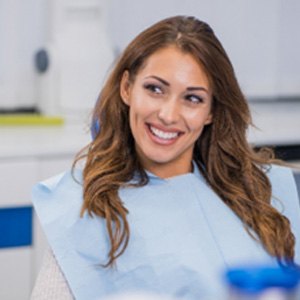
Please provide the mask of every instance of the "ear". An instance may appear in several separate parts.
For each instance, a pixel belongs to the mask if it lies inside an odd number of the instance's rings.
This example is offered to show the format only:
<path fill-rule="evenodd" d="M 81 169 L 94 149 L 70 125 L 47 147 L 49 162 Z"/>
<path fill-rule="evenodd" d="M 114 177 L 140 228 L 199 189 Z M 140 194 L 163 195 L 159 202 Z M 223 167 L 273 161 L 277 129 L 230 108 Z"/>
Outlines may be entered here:
<path fill-rule="evenodd" d="M 212 111 L 208 116 L 205 122 L 205 125 L 208 125 L 212 123 L 213 121 L 213 116 Z"/>
<path fill-rule="evenodd" d="M 131 86 L 129 78 L 129 74 L 128 70 L 125 70 L 122 76 L 120 84 L 120 95 L 124 103 L 130 106 L 130 98 Z"/>

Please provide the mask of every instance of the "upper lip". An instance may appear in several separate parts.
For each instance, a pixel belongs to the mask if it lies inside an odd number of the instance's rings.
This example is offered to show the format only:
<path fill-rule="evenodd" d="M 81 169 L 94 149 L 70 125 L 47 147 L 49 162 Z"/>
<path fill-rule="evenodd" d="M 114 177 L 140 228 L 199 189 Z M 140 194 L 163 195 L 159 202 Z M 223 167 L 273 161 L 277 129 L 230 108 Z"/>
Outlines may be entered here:
<path fill-rule="evenodd" d="M 184 132 L 180 130 L 175 128 L 166 128 L 163 126 L 156 124 L 146 123 L 147 125 L 152 127 L 157 128 L 157 129 L 167 133 L 182 133 Z"/>

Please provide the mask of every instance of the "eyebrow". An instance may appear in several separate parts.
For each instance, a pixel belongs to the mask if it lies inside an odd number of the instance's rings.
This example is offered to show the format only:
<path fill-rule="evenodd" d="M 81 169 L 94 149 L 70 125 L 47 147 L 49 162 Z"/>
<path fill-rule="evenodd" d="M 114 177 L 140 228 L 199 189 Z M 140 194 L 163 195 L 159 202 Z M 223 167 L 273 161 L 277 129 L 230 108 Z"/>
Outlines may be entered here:
<path fill-rule="evenodd" d="M 163 79 L 157 76 L 153 76 L 155 75 L 146 77 L 146 79 L 149 78 L 153 78 L 159 81 L 163 84 L 167 86 L 170 86 L 170 83 Z"/>
<path fill-rule="evenodd" d="M 208 90 L 205 88 L 201 86 L 197 86 L 199 87 L 187 87 L 186 90 L 189 91 L 206 91 L 204 92 L 208 93 Z M 170 83 L 163 79 L 157 76 L 153 75 L 151 76 L 146 77 L 146 79 L 149 78 L 153 78 L 159 81 L 166 86 L 170 86 Z"/>

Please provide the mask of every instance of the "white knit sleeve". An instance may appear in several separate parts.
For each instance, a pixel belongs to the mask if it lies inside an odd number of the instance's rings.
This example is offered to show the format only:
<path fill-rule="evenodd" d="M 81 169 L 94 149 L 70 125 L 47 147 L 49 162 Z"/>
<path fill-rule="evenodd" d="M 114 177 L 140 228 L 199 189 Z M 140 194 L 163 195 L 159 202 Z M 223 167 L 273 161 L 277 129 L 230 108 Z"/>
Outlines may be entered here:
<path fill-rule="evenodd" d="M 31 295 L 30 300 L 54 300 L 52 299 L 61 300 L 69 300 L 74 299 L 67 282 L 50 248 L 45 254 L 40 272 L 37 279 Z"/>

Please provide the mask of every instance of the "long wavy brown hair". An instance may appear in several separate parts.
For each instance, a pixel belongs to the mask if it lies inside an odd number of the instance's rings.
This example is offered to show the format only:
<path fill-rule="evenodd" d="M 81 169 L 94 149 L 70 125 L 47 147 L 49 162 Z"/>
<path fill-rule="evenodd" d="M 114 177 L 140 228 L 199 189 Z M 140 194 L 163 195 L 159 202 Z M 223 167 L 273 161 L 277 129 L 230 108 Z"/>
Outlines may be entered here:
<path fill-rule="evenodd" d="M 256 152 L 248 143 L 246 137 L 247 128 L 252 124 L 248 105 L 238 83 L 231 63 L 225 51 L 209 25 L 193 17 L 177 16 L 160 21 L 138 35 L 127 47 L 116 63 L 101 92 L 93 113 L 92 122 L 99 122 L 101 128 L 91 143 L 76 157 L 75 164 L 81 159 L 86 159 L 83 174 L 83 195 L 84 199 L 81 214 L 87 213 L 105 218 L 110 245 L 106 266 L 112 266 L 116 260 L 125 250 L 129 242 L 130 230 L 126 216 L 128 212 L 118 195 L 118 189 L 125 187 L 135 174 L 141 175 L 135 185 L 140 186 L 147 184 L 148 178 L 136 154 L 134 140 L 130 130 L 128 114 L 129 110 L 120 97 L 120 82 L 125 69 L 130 73 L 130 81 L 134 81 L 135 76 L 146 62 L 148 57 L 159 49 L 173 44 L 180 50 L 193 56 L 205 70 L 211 84 L 213 93 L 213 122 L 205 127 L 194 148 L 193 158 L 207 182 L 225 204 L 229 206 L 242 221 L 250 235 L 259 241 L 270 255 L 276 257 L 281 264 L 294 264 L 295 239 L 288 219 L 271 206 L 271 185 L 265 173 L 268 165 L 275 162 L 272 152 L 267 150 Z"/>

